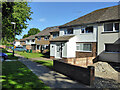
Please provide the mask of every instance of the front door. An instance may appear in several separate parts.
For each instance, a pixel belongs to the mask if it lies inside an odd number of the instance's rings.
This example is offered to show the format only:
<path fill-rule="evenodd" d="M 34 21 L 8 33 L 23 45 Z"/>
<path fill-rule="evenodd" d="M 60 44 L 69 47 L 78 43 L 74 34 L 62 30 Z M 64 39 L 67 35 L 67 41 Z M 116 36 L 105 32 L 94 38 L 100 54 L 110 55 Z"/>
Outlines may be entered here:
<path fill-rule="evenodd" d="M 56 44 L 56 57 L 54 58 L 62 58 L 62 44 L 60 43 L 61 44 Z"/>

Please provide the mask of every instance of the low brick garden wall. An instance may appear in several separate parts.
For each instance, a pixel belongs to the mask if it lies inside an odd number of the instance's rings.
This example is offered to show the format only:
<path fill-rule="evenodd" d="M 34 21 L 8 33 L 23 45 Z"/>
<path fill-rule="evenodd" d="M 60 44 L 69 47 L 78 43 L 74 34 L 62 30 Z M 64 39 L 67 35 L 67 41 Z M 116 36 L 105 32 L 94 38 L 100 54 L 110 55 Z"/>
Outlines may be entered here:
<path fill-rule="evenodd" d="M 72 79 L 77 81 L 91 86 L 92 84 L 93 86 L 94 81 L 94 77 L 95 79 L 94 74 L 94 67 L 93 66 L 89 66 L 86 68 L 78 66 L 73 65 L 66 63 L 56 60 L 53 60 L 53 66 L 54 70 L 59 72 L 71 78 Z"/>

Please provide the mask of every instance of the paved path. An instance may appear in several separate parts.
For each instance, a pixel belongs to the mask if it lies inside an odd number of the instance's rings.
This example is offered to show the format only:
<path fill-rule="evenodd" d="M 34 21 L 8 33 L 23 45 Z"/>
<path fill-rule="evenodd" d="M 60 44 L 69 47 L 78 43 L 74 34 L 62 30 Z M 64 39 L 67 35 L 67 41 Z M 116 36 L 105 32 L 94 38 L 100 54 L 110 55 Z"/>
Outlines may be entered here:
<path fill-rule="evenodd" d="M 30 60 L 23 57 L 20 57 L 19 60 L 19 61 L 23 63 L 34 73 L 39 77 L 39 79 L 43 81 L 44 83 L 52 88 L 90 88 L 90 87 L 85 85 L 72 80 L 66 76 L 63 75 L 54 71 L 53 71 L 46 67 L 34 62 L 30 61 Z M 16 54 L 14 55 L 21 56 Z"/>

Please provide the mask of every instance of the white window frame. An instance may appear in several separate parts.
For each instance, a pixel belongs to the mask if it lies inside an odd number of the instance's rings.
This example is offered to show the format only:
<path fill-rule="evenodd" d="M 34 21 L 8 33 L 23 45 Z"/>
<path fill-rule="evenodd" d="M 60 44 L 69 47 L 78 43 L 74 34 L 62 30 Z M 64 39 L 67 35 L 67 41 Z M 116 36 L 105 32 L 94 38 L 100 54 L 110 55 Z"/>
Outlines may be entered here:
<path fill-rule="evenodd" d="M 76 43 L 76 51 L 83 52 L 92 52 L 92 43 Z M 77 50 L 77 46 L 80 46 L 80 44 L 84 44 L 82 45 L 87 44 L 91 44 L 91 51 L 79 50 Z M 82 46 L 82 48 L 83 48 L 83 47 Z"/>
<path fill-rule="evenodd" d="M 110 22 L 106 23 L 103 23 L 103 32 L 118 32 L 120 30 L 115 30 L 115 23 L 119 23 L 119 27 L 120 27 L 120 23 L 118 22 Z M 113 31 L 105 31 L 105 27 L 104 29 L 105 24 L 110 24 L 108 23 L 113 23 Z"/>

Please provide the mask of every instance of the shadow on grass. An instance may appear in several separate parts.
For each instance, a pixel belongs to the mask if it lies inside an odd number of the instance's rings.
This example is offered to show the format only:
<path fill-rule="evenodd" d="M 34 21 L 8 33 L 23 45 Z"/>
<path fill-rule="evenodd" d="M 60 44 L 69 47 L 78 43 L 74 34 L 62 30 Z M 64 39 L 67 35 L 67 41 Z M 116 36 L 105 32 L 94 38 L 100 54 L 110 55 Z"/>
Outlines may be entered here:
<path fill-rule="evenodd" d="M 18 61 L 13 61 L 15 62 L 3 62 L 2 71 L 3 71 L 2 74 L 2 87 L 5 88 L 30 88 L 28 89 L 37 88 L 41 88 L 42 90 L 46 90 L 50 89 L 49 87 L 45 85 L 42 81 L 38 79 L 38 77 L 29 70 L 25 65 Z"/>
<path fill-rule="evenodd" d="M 50 61 L 46 60 L 35 60 L 37 61 L 33 61 L 47 67 L 51 69 L 53 69 L 53 61 L 49 60 Z"/>

